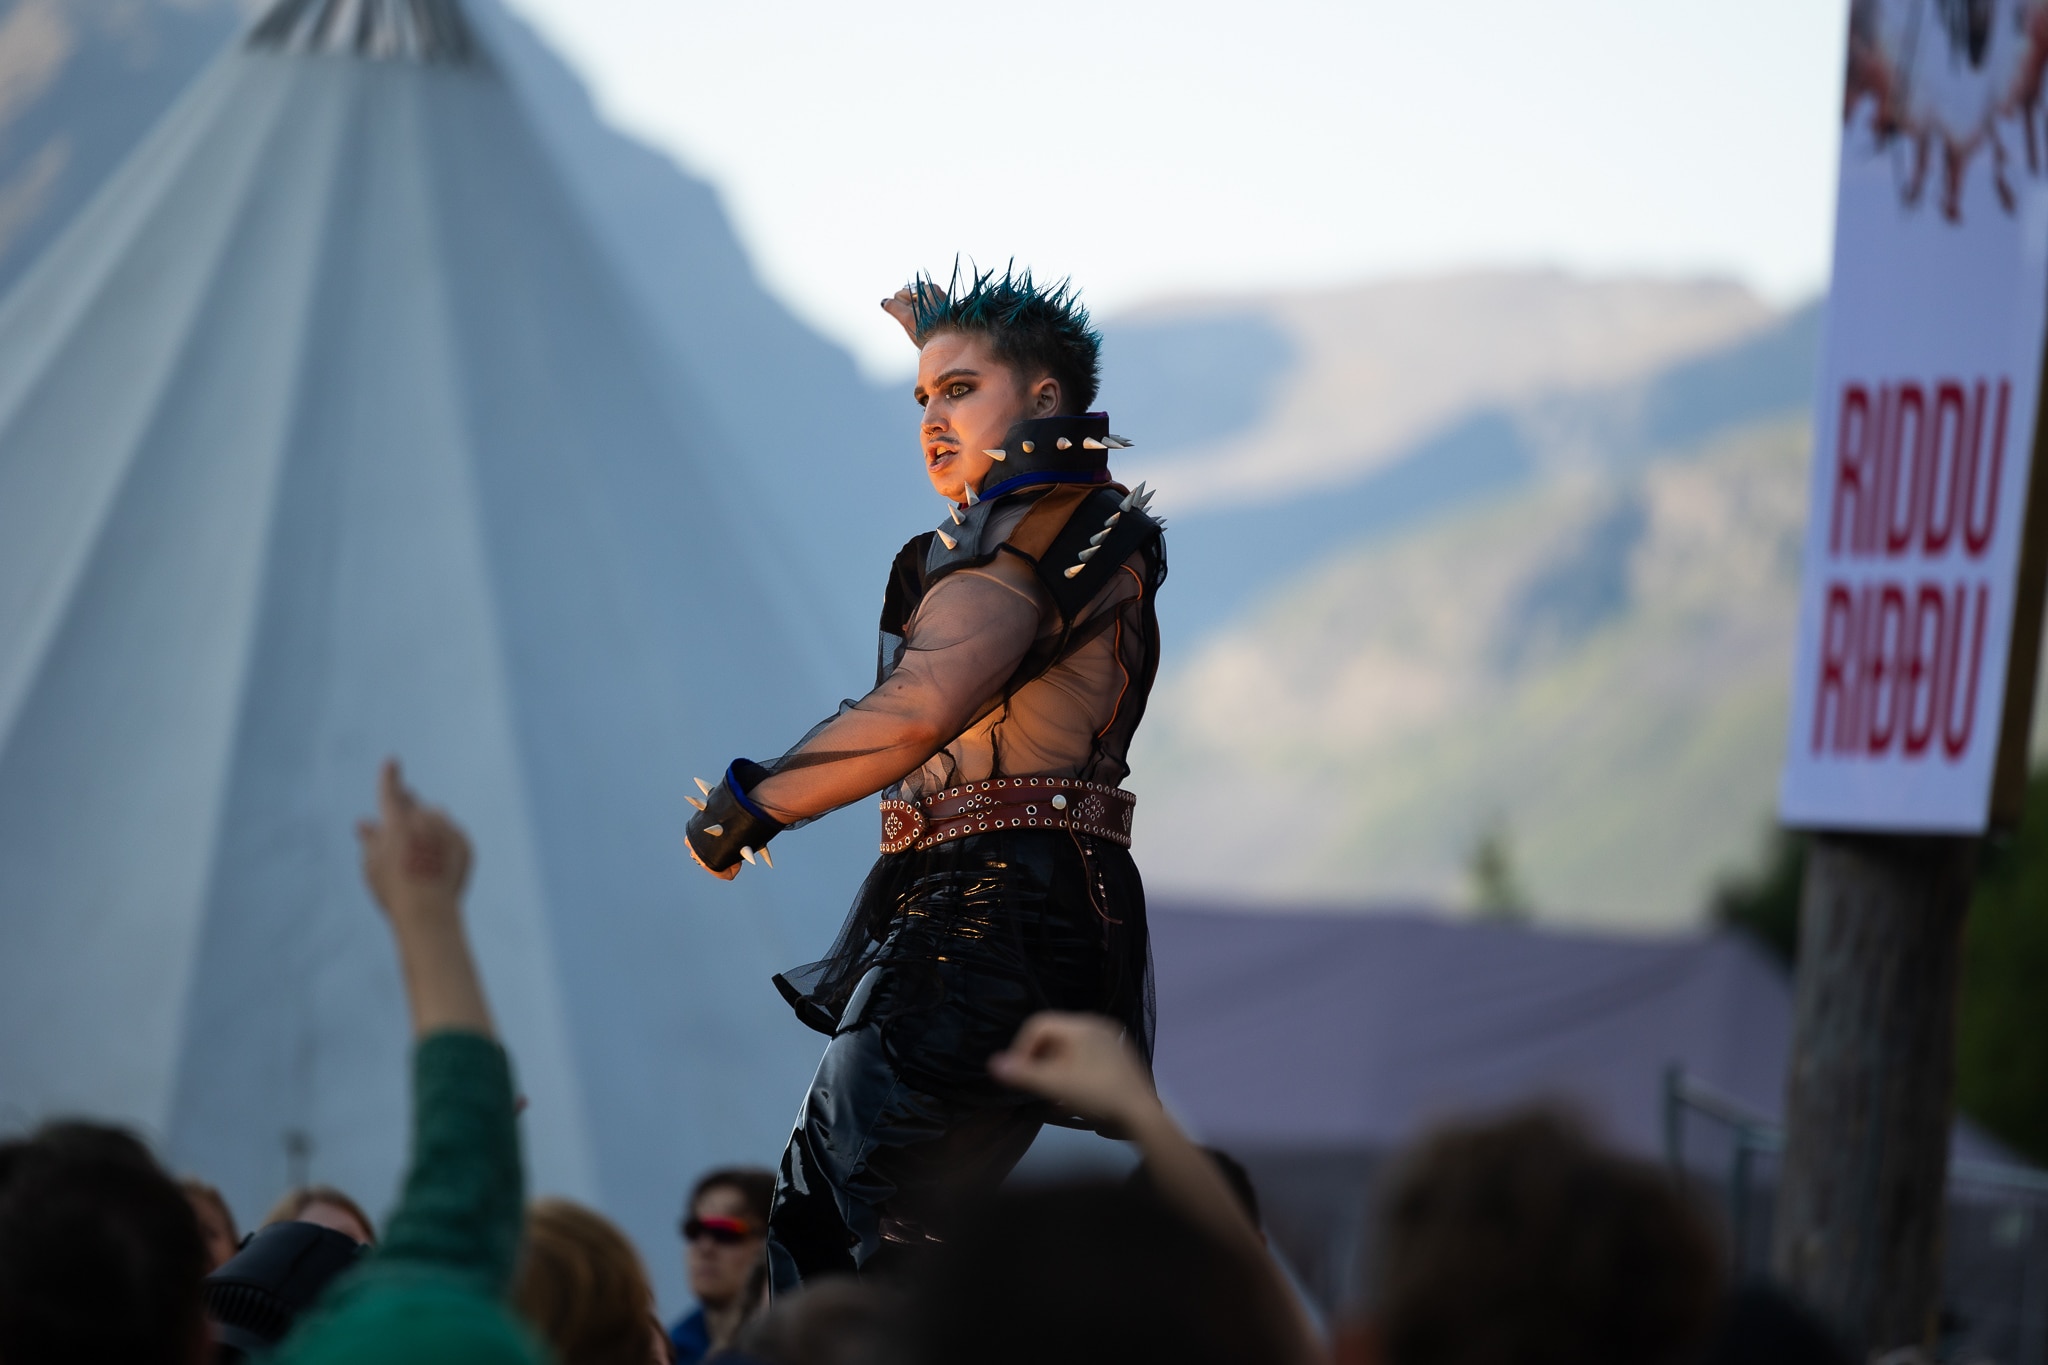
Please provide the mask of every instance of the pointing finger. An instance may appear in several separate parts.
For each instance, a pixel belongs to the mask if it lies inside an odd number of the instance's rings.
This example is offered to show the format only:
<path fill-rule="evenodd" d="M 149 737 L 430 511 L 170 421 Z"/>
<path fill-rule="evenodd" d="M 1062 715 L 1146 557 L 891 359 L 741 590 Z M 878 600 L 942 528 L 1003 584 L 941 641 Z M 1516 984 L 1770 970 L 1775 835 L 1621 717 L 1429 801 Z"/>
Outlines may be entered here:
<path fill-rule="evenodd" d="M 396 758 L 386 758 L 380 774 L 380 804 L 386 822 L 396 822 L 418 810 L 418 801 L 405 782 L 401 764 Z"/>
<path fill-rule="evenodd" d="M 388 757 L 380 767 L 378 787 L 379 810 L 382 823 L 388 827 L 395 826 L 403 808 L 402 790 L 397 761 Z"/>

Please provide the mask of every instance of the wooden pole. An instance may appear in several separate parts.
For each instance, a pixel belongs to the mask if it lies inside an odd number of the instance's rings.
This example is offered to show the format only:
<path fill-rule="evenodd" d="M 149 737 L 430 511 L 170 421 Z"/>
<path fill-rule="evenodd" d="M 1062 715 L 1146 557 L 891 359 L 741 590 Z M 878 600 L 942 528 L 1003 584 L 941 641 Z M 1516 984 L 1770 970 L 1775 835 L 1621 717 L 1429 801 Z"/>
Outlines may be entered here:
<path fill-rule="evenodd" d="M 1773 1262 L 1778 1277 L 1831 1320 L 1863 1352 L 1933 1344 L 1940 1303 L 1946 1178 L 1954 1087 L 1956 1021 L 1963 927 L 1972 887 L 1978 840 L 1968 837 L 1820 833 L 1814 837 L 1803 884 L 1793 1054 L 1788 1080 L 1787 1135 L 1773 1237 Z"/>

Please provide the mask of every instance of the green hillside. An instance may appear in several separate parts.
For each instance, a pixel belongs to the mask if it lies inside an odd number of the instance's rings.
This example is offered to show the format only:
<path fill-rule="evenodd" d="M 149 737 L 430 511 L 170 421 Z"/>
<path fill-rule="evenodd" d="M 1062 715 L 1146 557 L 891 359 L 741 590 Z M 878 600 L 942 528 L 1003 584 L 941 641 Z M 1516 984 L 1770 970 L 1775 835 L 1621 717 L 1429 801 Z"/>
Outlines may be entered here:
<path fill-rule="evenodd" d="M 1406 898 L 1468 903 L 1473 852 L 1490 832 L 1505 839 L 1515 877 L 1543 918 L 1644 928 L 1694 921 L 1717 874 L 1751 859 L 1771 808 L 1783 729 L 1805 477 L 1805 420 L 1786 418 L 1744 428 L 1633 473 L 1551 480 L 1325 562 L 1168 665 L 1134 760 L 1143 794 L 1140 836 L 1149 879 L 1165 888 L 1313 901 Z"/>

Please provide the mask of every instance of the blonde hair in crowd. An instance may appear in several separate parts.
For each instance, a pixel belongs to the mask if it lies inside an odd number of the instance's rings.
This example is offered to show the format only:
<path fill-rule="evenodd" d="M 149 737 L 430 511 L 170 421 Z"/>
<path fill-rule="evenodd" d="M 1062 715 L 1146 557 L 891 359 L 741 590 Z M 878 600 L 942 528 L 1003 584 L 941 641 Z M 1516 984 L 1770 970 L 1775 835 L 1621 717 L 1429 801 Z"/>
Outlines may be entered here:
<path fill-rule="evenodd" d="M 650 1282 L 634 1247 L 614 1224 L 595 1212 L 565 1199 L 542 1199 L 530 1206 L 526 1222 L 524 1245 L 513 1295 L 514 1310 L 545 1339 L 562 1365 L 648 1365 L 659 1329 Z"/>
<path fill-rule="evenodd" d="M 335 1187 L 321 1184 L 312 1184 L 293 1188 L 281 1197 L 265 1217 L 262 1226 L 298 1220 L 307 1208 L 314 1204 L 326 1204 L 347 1210 L 369 1235 L 369 1244 L 374 1245 L 377 1240 L 376 1225 L 364 1209 L 346 1193 Z"/>

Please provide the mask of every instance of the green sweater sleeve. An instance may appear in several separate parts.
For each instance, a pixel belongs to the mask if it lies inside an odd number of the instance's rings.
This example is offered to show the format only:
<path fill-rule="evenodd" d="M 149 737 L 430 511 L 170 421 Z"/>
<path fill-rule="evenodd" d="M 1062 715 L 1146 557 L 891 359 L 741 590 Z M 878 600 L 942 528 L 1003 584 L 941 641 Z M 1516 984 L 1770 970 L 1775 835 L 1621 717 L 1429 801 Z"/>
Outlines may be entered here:
<path fill-rule="evenodd" d="M 480 1289 L 496 1298 L 506 1293 L 514 1273 L 523 1221 L 523 1175 L 514 1114 L 514 1092 L 508 1056 L 498 1043 L 476 1034 L 442 1031 L 418 1042 L 414 1062 L 415 1109 L 413 1153 L 402 1197 L 370 1264 L 428 1265 L 475 1276 Z"/>
<path fill-rule="evenodd" d="M 502 1306 L 516 1267 L 523 1222 L 523 1181 L 509 1059 L 498 1043 L 479 1035 L 444 1031 L 420 1040 L 414 1054 L 415 1113 L 412 1158 L 399 1207 L 389 1221 L 384 1239 L 358 1268 L 337 1283 L 285 1341 L 274 1360 L 292 1365 L 326 1365 L 357 1361 L 534 1365 L 545 1356 Z"/>

